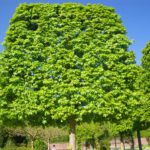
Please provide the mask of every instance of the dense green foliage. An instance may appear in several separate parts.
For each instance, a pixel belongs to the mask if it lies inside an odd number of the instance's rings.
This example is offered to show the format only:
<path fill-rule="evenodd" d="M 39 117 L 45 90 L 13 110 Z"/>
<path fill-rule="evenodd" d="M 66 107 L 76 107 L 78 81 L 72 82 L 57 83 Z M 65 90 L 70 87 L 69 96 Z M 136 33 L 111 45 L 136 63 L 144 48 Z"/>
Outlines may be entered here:
<path fill-rule="evenodd" d="M 140 115 L 142 115 L 142 120 L 149 122 L 150 122 L 150 109 L 149 111 L 150 105 L 150 100 L 149 102 L 150 98 L 150 41 L 143 50 L 142 53 L 143 53 L 142 60 L 142 69 L 143 67 L 142 74 L 140 80 L 140 84 L 141 82 L 140 86 L 142 93 L 142 98 L 144 102 L 142 103 L 144 103 L 142 109 L 143 107 L 143 109 L 142 113 L 144 113 Z"/>
<path fill-rule="evenodd" d="M 27 120 L 31 123 L 38 124 L 48 124 L 53 119 L 64 121 L 74 120 L 79 121 L 91 114 L 102 117 L 120 118 L 130 113 L 132 108 L 135 104 L 135 100 L 132 96 L 133 92 L 133 84 L 136 75 L 134 73 L 135 65 L 133 52 L 127 50 L 130 42 L 125 35 L 126 31 L 122 24 L 120 19 L 113 9 L 102 5 L 85 5 L 68 3 L 60 5 L 56 4 L 21 4 L 17 9 L 10 23 L 5 40 L 5 49 L 0 58 L 0 73 L 1 79 L 0 83 L 1 91 L 0 97 L 1 101 L 0 107 L 3 120 L 13 119 L 22 120 Z"/>
<path fill-rule="evenodd" d="M 77 143 L 86 142 L 95 147 L 109 147 L 109 141 L 113 135 L 119 136 L 119 133 L 124 139 L 128 136 L 132 138 L 135 131 L 149 128 L 150 116 L 150 101 L 150 44 L 149 42 L 143 50 L 142 66 L 135 66 L 134 52 L 127 50 L 131 42 L 127 37 L 125 29 L 120 18 L 115 12 L 113 8 L 104 6 L 99 4 L 89 4 L 85 6 L 80 4 L 72 3 L 67 3 L 63 4 L 20 4 L 10 22 L 4 43 L 5 49 L 0 55 L 0 124 L 27 125 L 22 128 L 13 129 L 9 131 L 2 130 L 0 137 L 0 146 L 9 148 L 9 144 L 10 134 L 21 135 L 28 137 L 32 142 L 32 146 L 43 147 L 48 142 L 63 142 L 68 140 L 66 131 L 56 128 L 45 128 L 45 130 L 36 126 L 43 125 L 50 125 L 54 124 L 59 126 L 61 122 L 69 124 L 75 134 L 75 127 L 78 122 L 82 122 L 77 129 Z M 141 133 L 150 140 L 149 129 Z M 35 128 L 27 126 L 35 124 Z M 109 122 L 107 124 L 101 125 L 105 122 Z M 89 121 L 88 124 L 83 121 Z M 91 119 L 94 122 L 90 123 Z"/>
<path fill-rule="evenodd" d="M 83 146 L 88 147 L 92 147 L 98 149 L 103 149 L 103 147 L 107 147 L 109 150 L 109 143 L 113 136 L 113 132 L 114 133 L 117 135 L 116 131 L 114 131 L 115 126 L 113 124 L 107 123 L 103 123 L 103 124 L 91 122 L 89 123 L 83 123 L 77 127 L 77 137 L 78 145 L 78 149 L 81 149 L 81 146 L 85 145 Z"/>
<path fill-rule="evenodd" d="M 34 146 L 35 150 L 47 150 L 47 146 L 46 143 L 45 143 L 41 140 L 39 139 L 35 141 Z"/>

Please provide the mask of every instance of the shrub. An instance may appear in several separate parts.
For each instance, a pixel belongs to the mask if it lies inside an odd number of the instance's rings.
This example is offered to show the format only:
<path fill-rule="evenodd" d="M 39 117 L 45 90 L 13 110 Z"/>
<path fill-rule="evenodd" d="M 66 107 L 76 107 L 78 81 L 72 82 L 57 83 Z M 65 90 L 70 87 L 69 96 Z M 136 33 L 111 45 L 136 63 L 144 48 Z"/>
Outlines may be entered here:
<path fill-rule="evenodd" d="M 35 150 L 47 150 L 47 146 L 41 139 L 37 139 L 36 141 L 35 139 L 34 146 Z"/>

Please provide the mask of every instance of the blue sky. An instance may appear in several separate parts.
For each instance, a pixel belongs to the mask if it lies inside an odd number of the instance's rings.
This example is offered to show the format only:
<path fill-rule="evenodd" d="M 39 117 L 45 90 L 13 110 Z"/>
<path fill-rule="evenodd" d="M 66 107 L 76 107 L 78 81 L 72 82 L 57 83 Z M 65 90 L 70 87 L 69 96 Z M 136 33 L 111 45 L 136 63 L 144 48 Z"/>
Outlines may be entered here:
<path fill-rule="evenodd" d="M 145 46 L 148 41 L 150 41 L 150 18 L 149 20 L 150 14 L 150 0 L 69 0 L 42 0 L 0 0 L 0 42 L 3 42 L 5 35 L 5 33 L 8 27 L 9 23 L 9 21 L 15 11 L 15 10 L 19 3 L 39 3 L 37 2 L 46 3 L 57 3 L 72 2 L 76 2 L 84 4 L 91 3 L 100 3 L 105 5 L 114 7 L 117 13 L 121 16 L 123 23 L 127 30 L 129 39 L 134 40 L 134 42 L 130 47 L 129 49 L 134 50 L 136 57 L 137 64 L 140 64 L 140 60 L 142 55 L 141 51 Z M 0 45 L 0 50 L 4 50 L 1 44 Z"/>

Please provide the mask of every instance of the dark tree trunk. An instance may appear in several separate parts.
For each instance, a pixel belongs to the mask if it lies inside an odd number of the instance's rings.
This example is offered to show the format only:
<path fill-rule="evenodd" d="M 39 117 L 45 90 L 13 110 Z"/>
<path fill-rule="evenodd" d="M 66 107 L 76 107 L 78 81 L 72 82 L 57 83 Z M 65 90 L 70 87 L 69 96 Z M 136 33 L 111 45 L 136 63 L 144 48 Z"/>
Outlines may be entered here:
<path fill-rule="evenodd" d="M 91 142 L 92 148 L 92 150 L 96 149 L 95 148 L 95 139 L 93 138 Z"/>
<path fill-rule="evenodd" d="M 138 124 L 137 129 L 137 136 L 138 140 L 139 150 L 143 150 L 142 149 L 141 137 L 140 130 L 140 124 Z"/>
<path fill-rule="evenodd" d="M 135 149 L 134 142 L 134 138 L 132 130 L 130 133 L 131 141 L 131 149 L 134 150 Z"/>
<path fill-rule="evenodd" d="M 150 137 L 145 138 L 147 139 L 148 145 L 149 147 L 150 145 Z"/>
<path fill-rule="evenodd" d="M 115 142 L 115 150 L 117 148 L 116 137 L 114 138 Z"/>

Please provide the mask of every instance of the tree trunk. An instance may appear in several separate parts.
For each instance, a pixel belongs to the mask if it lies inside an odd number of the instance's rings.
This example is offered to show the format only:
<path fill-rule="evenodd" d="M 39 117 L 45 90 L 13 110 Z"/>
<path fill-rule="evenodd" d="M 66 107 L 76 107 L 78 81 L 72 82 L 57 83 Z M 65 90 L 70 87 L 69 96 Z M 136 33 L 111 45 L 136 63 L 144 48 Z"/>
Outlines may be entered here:
<path fill-rule="evenodd" d="M 49 137 L 48 139 L 48 150 L 50 150 L 50 147 L 49 144 L 50 146 L 49 141 Z"/>
<path fill-rule="evenodd" d="M 121 150 L 125 150 L 125 147 L 123 142 L 120 143 L 120 148 Z"/>
<path fill-rule="evenodd" d="M 88 143 L 84 142 L 81 148 L 81 149 L 86 150 L 87 150 L 87 144 Z"/>
<path fill-rule="evenodd" d="M 90 150 L 94 150 L 94 147 L 92 143 L 90 145 Z"/>
<path fill-rule="evenodd" d="M 117 149 L 116 137 L 114 138 L 115 142 L 115 149 Z"/>
<path fill-rule="evenodd" d="M 130 132 L 131 142 L 131 149 L 134 150 L 135 148 L 134 144 L 134 140 L 133 131 Z"/>
<path fill-rule="evenodd" d="M 141 137 L 140 130 L 140 124 L 138 124 L 137 131 L 137 136 L 138 140 L 139 150 L 143 150 L 142 149 Z"/>
<path fill-rule="evenodd" d="M 75 121 L 70 121 L 70 128 L 69 139 L 69 143 L 71 147 L 71 150 L 76 150 L 76 142 L 75 138 L 76 126 Z"/>
<path fill-rule="evenodd" d="M 95 139 L 93 138 L 91 142 L 92 148 L 92 150 L 96 149 L 95 148 Z"/>
<path fill-rule="evenodd" d="M 34 140 L 31 140 L 31 150 L 34 150 Z"/>
<path fill-rule="evenodd" d="M 150 137 L 145 138 L 147 139 L 148 145 L 149 147 L 150 145 Z"/>
<path fill-rule="evenodd" d="M 120 142 L 121 140 L 120 146 L 121 150 L 125 150 L 125 147 L 123 137 L 122 133 L 120 133 Z"/>

